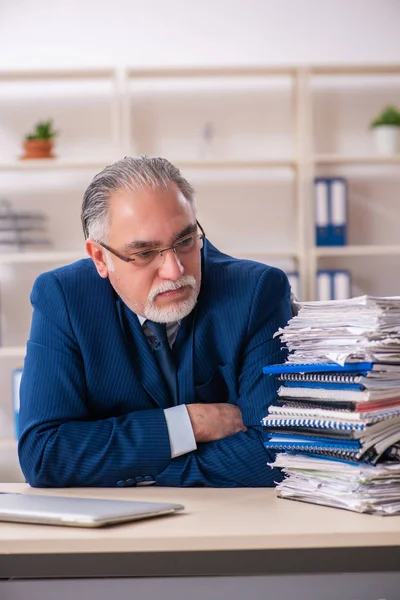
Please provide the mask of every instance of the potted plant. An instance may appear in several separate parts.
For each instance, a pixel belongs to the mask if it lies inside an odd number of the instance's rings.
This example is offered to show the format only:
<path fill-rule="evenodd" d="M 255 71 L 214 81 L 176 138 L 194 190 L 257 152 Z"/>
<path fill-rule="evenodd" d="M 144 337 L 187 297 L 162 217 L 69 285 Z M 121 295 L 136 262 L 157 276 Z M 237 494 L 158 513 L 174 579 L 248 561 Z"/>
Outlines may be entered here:
<path fill-rule="evenodd" d="M 400 111 L 395 107 L 390 105 L 385 107 L 377 117 L 372 121 L 371 125 L 374 135 L 377 152 L 382 155 L 393 155 L 399 152 L 400 148 Z"/>
<path fill-rule="evenodd" d="M 24 142 L 24 153 L 21 159 L 55 158 L 52 152 L 53 148 L 53 141 L 58 132 L 54 131 L 53 128 L 52 120 L 37 123 L 33 133 L 26 135 Z"/>

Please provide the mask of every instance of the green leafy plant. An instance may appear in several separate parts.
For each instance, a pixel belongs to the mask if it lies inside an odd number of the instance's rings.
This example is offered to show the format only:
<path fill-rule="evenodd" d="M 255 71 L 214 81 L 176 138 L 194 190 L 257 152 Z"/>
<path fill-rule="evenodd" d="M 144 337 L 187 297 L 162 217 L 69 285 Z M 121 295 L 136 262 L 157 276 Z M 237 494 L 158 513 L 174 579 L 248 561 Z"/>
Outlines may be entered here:
<path fill-rule="evenodd" d="M 35 127 L 34 132 L 26 135 L 25 138 L 27 140 L 49 140 L 55 137 L 59 133 L 53 129 L 53 125 L 52 120 L 47 120 L 49 121 L 45 121 L 37 123 Z"/>
<path fill-rule="evenodd" d="M 396 107 L 388 105 L 378 115 L 371 123 L 369 127 L 373 128 L 381 126 L 391 126 L 400 127 L 400 111 Z"/>

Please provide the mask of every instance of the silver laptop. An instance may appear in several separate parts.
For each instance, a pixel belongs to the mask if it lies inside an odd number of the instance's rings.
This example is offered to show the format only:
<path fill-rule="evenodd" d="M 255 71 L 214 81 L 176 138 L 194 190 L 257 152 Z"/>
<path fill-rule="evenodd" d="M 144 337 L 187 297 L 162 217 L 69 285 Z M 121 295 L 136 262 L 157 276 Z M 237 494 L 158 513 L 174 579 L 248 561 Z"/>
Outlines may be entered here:
<path fill-rule="evenodd" d="M 29 495 L 9 493 L 1 493 L 0 498 L 0 521 L 84 527 L 98 527 L 164 515 L 173 514 L 184 509 L 184 506 L 180 504 L 100 499 L 67 497 L 61 496 Z"/>

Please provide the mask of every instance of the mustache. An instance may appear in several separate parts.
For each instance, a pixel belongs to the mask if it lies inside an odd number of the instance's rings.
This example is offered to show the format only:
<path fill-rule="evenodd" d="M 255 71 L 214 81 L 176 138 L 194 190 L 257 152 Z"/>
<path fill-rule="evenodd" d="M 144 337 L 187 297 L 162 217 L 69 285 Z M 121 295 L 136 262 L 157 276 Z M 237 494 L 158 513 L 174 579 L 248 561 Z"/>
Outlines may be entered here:
<path fill-rule="evenodd" d="M 196 279 L 192 276 L 188 275 L 184 275 L 176 281 L 166 281 L 155 287 L 154 289 L 150 290 L 148 299 L 151 303 L 158 294 L 170 291 L 174 291 L 187 286 L 195 289 L 196 285 Z"/>

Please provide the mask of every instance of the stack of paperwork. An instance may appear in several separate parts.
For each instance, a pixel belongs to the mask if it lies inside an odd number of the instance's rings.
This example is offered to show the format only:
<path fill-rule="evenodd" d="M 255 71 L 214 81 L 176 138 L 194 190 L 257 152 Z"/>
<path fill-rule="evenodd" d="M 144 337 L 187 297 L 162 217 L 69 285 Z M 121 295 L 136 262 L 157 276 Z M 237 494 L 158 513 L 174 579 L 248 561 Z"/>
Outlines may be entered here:
<path fill-rule="evenodd" d="M 279 496 L 360 511 L 384 514 L 400 514 L 400 297 L 383 298 L 364 296 L 344 301 L 299 303 L 299 312 L 286 327 L 277 332 L 290 351 L 287 361 L 284 365 L 269 365 L 263 369 L 267 376 L 277 375 L 280 383 L 276 405 L 270 406 L 268 415 L 261 421 L 268 434 L 267 448 L 277 452 L 276 461 L 271 465 L 282 468 L 287 477 L 277 487 Z"/>

